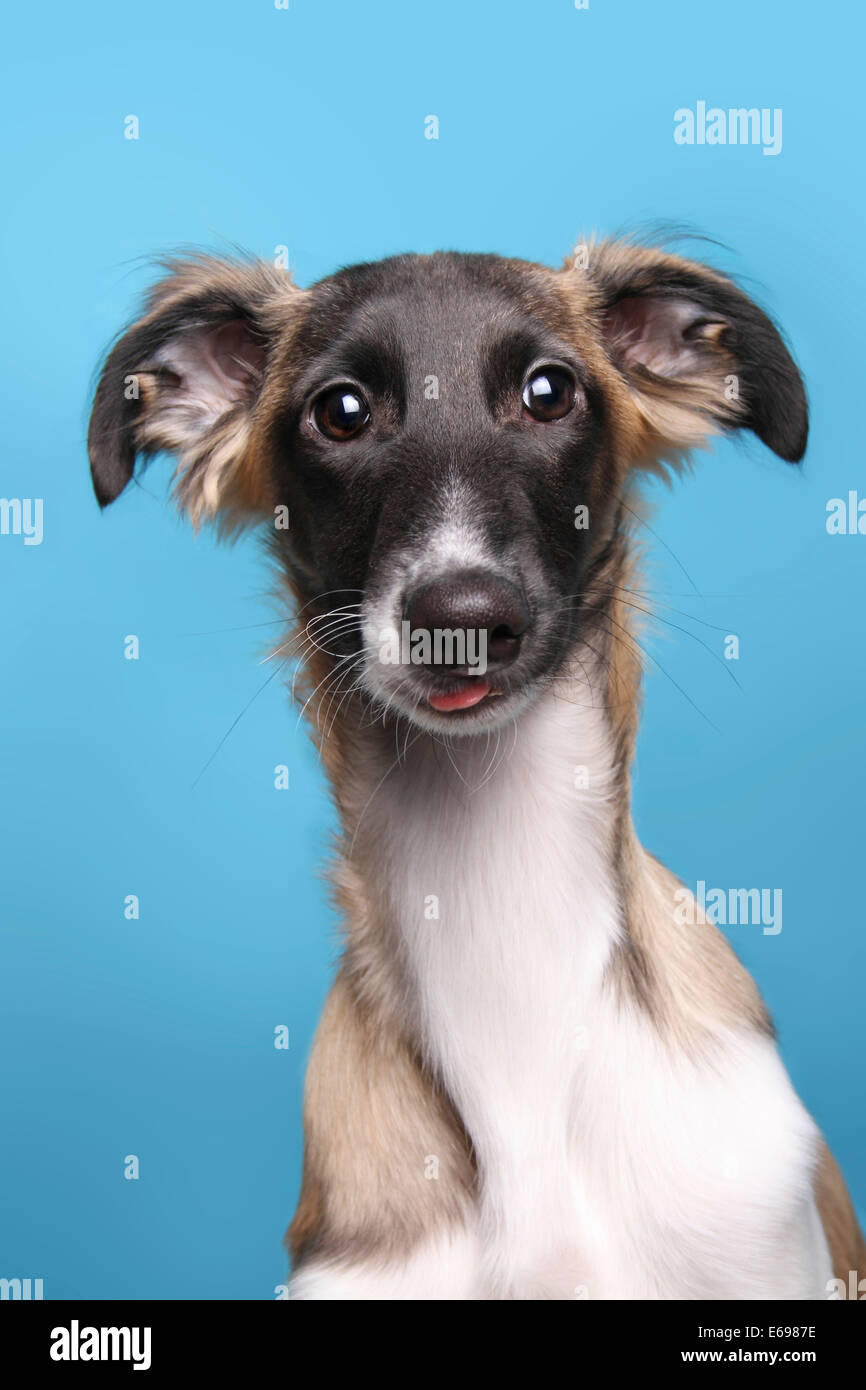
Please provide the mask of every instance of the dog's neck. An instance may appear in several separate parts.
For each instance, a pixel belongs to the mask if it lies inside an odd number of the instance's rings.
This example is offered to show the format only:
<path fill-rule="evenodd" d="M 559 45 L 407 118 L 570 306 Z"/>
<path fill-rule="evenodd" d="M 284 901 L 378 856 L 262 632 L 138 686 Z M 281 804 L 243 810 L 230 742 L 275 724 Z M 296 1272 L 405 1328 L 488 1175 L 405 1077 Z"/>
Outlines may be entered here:
<path fill-rule="evenodd" d="M 624 671 L 611 665 L 611 642 L 600 645 L 598 630 L 591 647 L 579 647 L 558 676 L 516 720 L 480 737 L 441 739 L 405 725 L 347 714 L 328 756 L 343 826 L 340 886 L 348 930 L 348 962 L 357 984 L 391 1012 L 401 1014 L 412 1033 L 437 1031 L 428 987 L 439 969 L 448 973 L 450 947 L 437 957 L 438 946 L 452 941 L 451 965 L 474 990 L 506 951 L 518 972 L 502 996 L 519 987 L 519 971 L 534 972 L 540 953 L 552 987 L 559 978 L 571 990 L 579 952 L 581 976 L 597 988 L 623 931 L 618 881 L 621 841 L 630 835 L 628 766 L 622 758 L 628 720 L 621 705 L 612 711 L 608 694 L 617 681 L 621 698 Z M 546 943 L 539 942 L 539 916 L 549 934 Z"/>
<path fill-rule="evenodd" d="M 575 1064 L 602 1023 L 608 974 L 624 933 L 616 864 L 622 793 L 599 671 L 590 685 L 587 664 L 578 661 L 500 736 L 439 741 L 424 734 L 397 751 L 393 732 L 368 730 L 352 771 L 342 897 L 349 924 L 347 963 L 353 982 L 389 1026 L 397 1025 L 452 1100 L 472 1140 L 491 1206 L 527 1214 L 517 1245 L 541 1262 L 550 1255 L 533 1245 L 567 1222 L 567 1210 L 540 1213 L 537 1204 L 514 1201 L 530 1173 L 558 1173 L 564 1135 L 570 1122 Z M 550 1179 L 550 1192 L 565 1192 L 561 1182 Z"/>

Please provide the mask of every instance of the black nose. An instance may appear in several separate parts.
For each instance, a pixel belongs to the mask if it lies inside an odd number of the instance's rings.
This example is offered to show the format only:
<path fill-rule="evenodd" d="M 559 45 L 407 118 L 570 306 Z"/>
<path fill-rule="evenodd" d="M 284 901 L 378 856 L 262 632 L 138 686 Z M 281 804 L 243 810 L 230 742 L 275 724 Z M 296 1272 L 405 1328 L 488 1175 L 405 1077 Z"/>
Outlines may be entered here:
<path fill-rule="evenodd" d="M 454 631 L 475 632 L 475 641 L 485 644 L 487 664 L 504 665 L 517 658 L 522 638 L 531 622 L 521 590 L 505 577 L 479 572 L 465 572 L 427 583 L 410 594 L 406 607 L 406 617 L 413 634 L 420 631 Z"/>

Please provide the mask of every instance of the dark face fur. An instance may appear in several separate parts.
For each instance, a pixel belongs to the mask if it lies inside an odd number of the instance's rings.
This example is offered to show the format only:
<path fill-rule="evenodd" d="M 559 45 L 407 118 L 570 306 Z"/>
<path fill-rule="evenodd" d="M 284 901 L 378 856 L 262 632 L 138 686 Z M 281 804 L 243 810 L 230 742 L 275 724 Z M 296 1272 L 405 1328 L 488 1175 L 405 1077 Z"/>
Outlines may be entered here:
<path fill-rule="evenodd" d="M 514 709 L 560 664 L 570 643 L 589 532 L 575 529 L 575 506 L 588 502 L 592 475 L 603 469 L 604 399 L 587 363 L 569 341 L 562 305 L 531 267 L 506 267 L 496 258 L 452 256 L 428 261 L 411 258 L 350 270 L 315 288 L 294 348 L 304 367 L 287 391 L 273 451 L 277 492 L 293 499 L 293 515 L 303 517 L 303 537 L 286 537 L 286 559 L 305 594 L 326 593 L 328 611 L 360 601 L 359 622 L 325 644 L 341 658 L 365 646 L 364 688 L 431 727 L 477 726 Z M 389 661 L 404 633 L 461 634 L 451 645 L 443 635 L 438 656 L 431 636 L 429 662 Z"/>
<path fill-rule="evenodd" d="M 771 322 L 731 284 L 713 272 L 674 257 L 614 243 L 593 250 L 588 268 L 557 271 L 491 256 L 402 257 L 348 269 L 303 292 L 270 267 L 229 265 L 204 260 L 182 263 L 152 296 L 145 318 L 114 348 L 98 391 L 89 440 L 95 484 L 102 503 L 114 499 L 131 474 L 136 456 L 167 448 L 179 456 L 178 493 L 196 521 L 205 517 L 290 516 L 274 533 L 276 546 L 321 651 L 355 678 L 367 697 L 433 731 L 472 733 L 514 716 L 552 679 L 580 638 L 596 576 L 623 542 L 621 495 L 632 467 L 680 457 L 716 429 L 749 426 L 783 457 L 797 460 L 805 447 L 805 401 L 797 371 Z"/>

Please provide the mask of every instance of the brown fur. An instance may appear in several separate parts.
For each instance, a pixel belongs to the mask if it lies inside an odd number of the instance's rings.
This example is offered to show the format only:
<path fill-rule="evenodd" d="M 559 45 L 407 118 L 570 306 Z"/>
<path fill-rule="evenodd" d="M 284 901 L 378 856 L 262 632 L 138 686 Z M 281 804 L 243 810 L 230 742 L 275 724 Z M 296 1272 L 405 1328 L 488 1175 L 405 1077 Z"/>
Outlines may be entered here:
<path fill-rule="evenodd" d="M 468 1141 L 449 1101 L 435 1085 L 387 1014 L 376 1013 L 357 996 L 344 969 L 332 986 L 318 1030 L 307 1075 L 305 1107 L 306 1140 L 302 1191 L 288 1239 L 295 1260 L 311 1254 L 330 1259 L 351 1251 L 353 1258 L 380 1257 L 409 1249 L 423 1236 L 462 1221 L 472 1201 L 474 1169 Z M 432 1161 L 438 1166 L 435 1178 L 425 1174 Z"/>
<path fill-rule="evenodd" d="M 841 1172 L 826 1144 L 822 1144 L 816 1172 L 815 1189 L 818 1208 L 831 1254 L 834 1276 L 848 1284 L 849 1273 L 854 1271 L 860 1279 L 866 1278 L 866 1245 Z"/>

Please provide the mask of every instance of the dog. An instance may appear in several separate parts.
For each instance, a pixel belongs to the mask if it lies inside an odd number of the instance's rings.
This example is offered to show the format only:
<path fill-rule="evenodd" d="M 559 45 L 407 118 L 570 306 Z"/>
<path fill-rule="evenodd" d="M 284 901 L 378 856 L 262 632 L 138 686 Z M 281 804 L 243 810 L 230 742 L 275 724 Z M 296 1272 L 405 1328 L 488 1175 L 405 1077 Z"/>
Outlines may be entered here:
<path fill-rule="evenodd" d="M 92 478 L 102 507 L 119 497 L 140 461 L 164 450 L 177 458 L 175 496 L 195 526 L 263 524 L 297 617 L 306 709 L 333 791 L 341 829 L 333 880 L 347 939 L 308 1063 L 302 1191 L 288 1238 L 294 1262 L 289 1295 L 298 1300 L 672 1299 L 827 1298 L 832 1279 L 864 1268 L 864 1244 L 839 1170 L 787 1077 L 759 991 L 722 936 L 696 909 L 690 926 L 675 909 L 685 889 L 637 840 L 630 813 L 630 781 L 641 681 L 633 528 L 641 472 L 675 469 L 714 434 L 748 429 L 785 462 L 799 463 L 807 443 L 807 402 L 799 371 L 772 320 L 725 275 L 667 250 L 627 240 L 600 240 L 556 269 L 490 254 L 404 255 L 344 269 L 305 290 L 269 263 L 195 256 L 168 262 L 140 317 L 107 355 L 88 430 Z"/>

